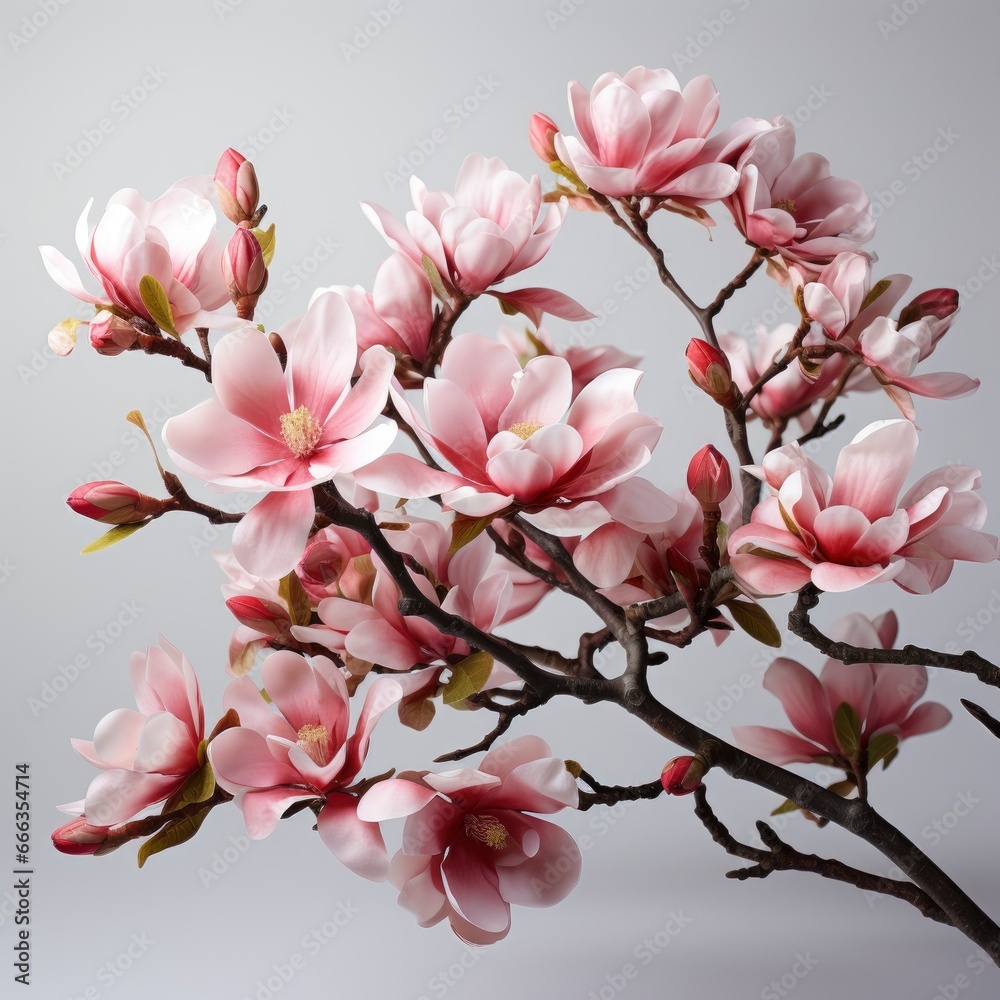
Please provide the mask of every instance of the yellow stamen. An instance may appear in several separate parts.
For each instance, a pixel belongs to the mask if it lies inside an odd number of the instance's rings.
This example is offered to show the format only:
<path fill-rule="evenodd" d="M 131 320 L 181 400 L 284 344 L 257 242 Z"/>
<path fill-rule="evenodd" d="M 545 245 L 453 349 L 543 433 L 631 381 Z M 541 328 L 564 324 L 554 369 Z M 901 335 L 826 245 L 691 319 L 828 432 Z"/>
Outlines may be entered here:
<path fill-rule="evenodd" d="M 509 427 L 508 431 L 515 434 L 523 440 L 527 440 L 544 425 L 534 422 L 516 422 Z"/>
<path fill-rule="evenodd" d="M 789 198 L 785 198 L 777 201 L 773 207 L 787 212 L 790 214 L 794 214 L 795 210 L 795 201 Z"/>
<path fill-rule="evenodd" d="M 484 815 L 468 814 L 465 819 L 464 828 L 467 835 L 494 849 L 500 850 L 506 847 L 509 834 L 508 830 L 492 815 Z"/>
<path fill-rule="evenodd" d="M 281 433 L 284 440 L 294 455 L 303 458 L 312 454 L 322 435 L 322 428 L 305 406 L 301 406 L 294 411 L 281 415 L 280 419 Z"/>
<path fill-rule="evenodd" d="M 298 740 L 296 745 L 306 753 L 314 763 L 321 767 L 329 763 L 332 757 L 329 735 L 327 728 L 322 725 L 306 724 L 297 732 Z"/>

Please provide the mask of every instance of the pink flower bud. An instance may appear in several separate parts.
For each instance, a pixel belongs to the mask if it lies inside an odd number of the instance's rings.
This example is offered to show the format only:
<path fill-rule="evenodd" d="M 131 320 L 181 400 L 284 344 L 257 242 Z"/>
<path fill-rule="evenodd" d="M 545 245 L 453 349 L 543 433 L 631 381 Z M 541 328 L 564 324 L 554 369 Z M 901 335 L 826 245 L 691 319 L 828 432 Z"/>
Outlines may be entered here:
<path fill-rule="evenodd" d="M 116 356 L 128 350 L 136 343 L 137 335 L 136 331 L 130 323 L 108 312 L 102 312 L 89 323 L 89 337 L 91 345 L 98 353 L 107 356 Z"/>
<path fill-rule="evenodd" d="M 957 311 L 959 304 L 959 294 L 956 289 L 946 288 L 938 288 L 923 292 L 911 301 L 900 313 L 898 325 L 902 327 L 929 316 L 942 320 L 952 315 Z"/>
<path fill-rule="evenodd" d="M 256 298 L 266 287 L 268 274 L 259 242 L 249 228 L 239 227 L 234 233 L 222 258 L 223 275 L 228 285 L 232 300 L 238 304 L 241 298 Z"/>
<path fill-rule="evenodd" d="M 167 502 L 143 494 L 131 487 L 115 481 L 97 481 L 84 484 L 73 491 L 67 499 L 67 504 L 77 513 L 102 523 L 119 525 L 139 522 L 162 512 Z"/>
<path fill-rule="evenodd" d="M 693 456 L 687 471 L 687 485 L 689 490 L 704 510 L 718 511 L 720 505 L 730 494 L 733 486 L 730 466 L 724 456 L 712 445 L 706 445 Z"/>
<path fill-rule="evenodd" d="M 560 130 L 554 121 L 549 117 L 541 113 L 536 113 L 531 116 L 529 131 L 529 138 L 532 148 L 542 161 L 548 164 L 559 159 L 558 155 L 555 149 L 553 138 Z"/>
<path fill-rule="evenodd" d="M 238 596 L 227 599 L 226 605 L 240 623 L 254 630 L 273 637 L 286 634 L 290 623 L 287 609 L 277 603 L 250 596 Z"/>
<path fill-rule="evenodd" d="M 736 405 L 736 394 L 732 379 L 730 364 L 726 354 L 702 339 L 694 338 L 690 342 L 686 351 L 689 375 L 694 383 L 721 405 L 728 409 Z"/>
<path fill-rule="evenodd" d="M 223 153 L 217 166 L 215 174 L 216 190 L 220 208 L 227 217 L 237 225 L 252 219 L 256 211 L 259 198 L 259 187 L 253 165 L 234 149 L 230 148 Z"/>
<path fill-rule="evenodd" d="M 53 831 L 51 837 L 54 847 L 62 853 L 77 855 L 94 854 L 106 840 L 110 827 L 94 826 L 86 822 L 84 818 L 80 817 L 67 823 Z"/>
<path fill-rule="evenodd" d="M 664 767 L 661 773 L 661 783 L 666 793 L 672 795 L 682 795 L 690 793 L 700 786 L 704 770 L 700 762 L 694 756 L 679 756 L 669 761 Z"/>

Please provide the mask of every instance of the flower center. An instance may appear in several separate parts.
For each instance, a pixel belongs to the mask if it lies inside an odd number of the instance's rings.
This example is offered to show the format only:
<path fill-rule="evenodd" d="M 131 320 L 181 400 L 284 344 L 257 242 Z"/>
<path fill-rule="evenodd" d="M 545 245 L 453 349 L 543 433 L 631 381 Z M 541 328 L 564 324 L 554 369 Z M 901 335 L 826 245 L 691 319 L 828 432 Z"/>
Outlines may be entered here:
<path fill-rule="evenodd" d="M 793 199 L 787 198 L 777 200 L 773 207 L 787 212 L 790 214 L 794 215 L 795 211 L 795 203 Z"/>
<path fill-rule="evenodd" d="M 303 458 L 312 454 L 321 437 L 322 429 L 320 425 L 305 406 L 301 406 L 294 411 L 281 415 L 280 420 L 281 434 L 286 444 L 296 457 Z"/>
<path fill-rule="evenodd" d="M 323 767 L 331 761 L 332 755 L 328 729 L 322 725 L 306 724 L 297 733 L 298 737 L 297 746 L 304 751 L 317 766 Z"/>
<path fill-rule="evenodd" d="M 466 835 L 475 839 L 491 848 L 499 850 L 506 847 L 509 834 L 508 830 L 494 816 L 488 815 L 468 814 L 465 819 L 464 828 Z"/>
<path fill-rule="evenodd" d="M 527 440 L 544 425 L 534 422 L 516 422 L 509 427 L 508 431 L 516 435 L 523 440 Z"/>

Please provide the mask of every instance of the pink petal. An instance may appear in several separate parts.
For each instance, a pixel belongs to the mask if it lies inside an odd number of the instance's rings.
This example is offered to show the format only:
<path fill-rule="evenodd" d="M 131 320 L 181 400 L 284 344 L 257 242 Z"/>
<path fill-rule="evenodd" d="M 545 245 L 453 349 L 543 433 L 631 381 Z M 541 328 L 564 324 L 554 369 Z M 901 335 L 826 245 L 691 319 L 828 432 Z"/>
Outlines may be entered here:
<path fill-rule="evenodd" d="M 797 762 L 810 763 L 816 758 L 828 754 L 827 750 L 813 744 L 790 732 L 761 726 L 741 726 L 732 728 L 734 741 L 740 748 L 761 758 L 782 766 Z"/>
<path fill-rule="evenodd" d="M 416 813 L 438 795 L 436 791 L 416 782 L 400 778 L 390 778 L 371 787 L 360 800 L 357 810 L 358 818 L 369 823 L 401 818 Z"/>
<path fill-rule="evenodd" d="M 836 746 L 832 722 L 832 712 L 837 708 L 828 703 L 825 692 L 818 678 L 804 666 L 796 661 L 781 656 L 772 662 L 765 672 L 763 687 L 779 699 L 789 720 L 797 731 L 807 738 L 821 745 L 832 748 Z"/>
<path fill-rule="evenodd" d="M 311 489 L 294 491 L 271 492 L 248 511 L 237 525 L 232 538 L 233 553 L 242 566 L 256 576 L 266 579 L 280 579 L 296 567 L 303 553 L 315 516 L 315 505 Z"/>
<path fill-rule="evenodd" d="M 383 881 L 388 874 L 389 858 L 378 823 L 366 822 L 358 818 L 358 800 L 352 796 L 334 793 L 329 795 L 318 817 L 317 826 L 320 837 L 338 860 L 355 873 L 373 881 Z"/>
<path fill-rule="evenodd" d="M 864 513 L 871 522 L 895 512 L 897 497 L 912 465 L 917 446 L 917 432 L 908 420 L 891 420 L 871 424 L 855 437 L 852 442 L 841 451 L 836 467 L 829 504 L 852 506 Z"/>

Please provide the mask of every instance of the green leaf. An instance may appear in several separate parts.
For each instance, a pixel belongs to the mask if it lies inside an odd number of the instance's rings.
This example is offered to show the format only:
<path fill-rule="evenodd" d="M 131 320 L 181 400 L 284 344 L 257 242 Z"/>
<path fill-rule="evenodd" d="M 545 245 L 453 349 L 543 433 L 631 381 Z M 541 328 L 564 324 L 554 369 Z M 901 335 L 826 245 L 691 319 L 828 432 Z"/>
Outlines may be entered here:
<path fill-rule="evenodd" d="M 509 316 L 514 316 L 519 314 L 521 310 L 515 305 L 502 298 L 497 297 L 497 300 L 500 308 L 503 314 Z"/>
<path fill-rule="evenodd" d="M 550 162 L 549 166 L 553 173 L 563 177 L 571 183 L 578 191 L 585 192 L 589 190 L 586 184 L 568 167 L 559 160 Z"/>
<path fill-rule="evenodd" d="M 119 525 L 113 527 L 81 550 L 81 554 L 88 554 L 102 550 L 126 538 L 148 524 L 151 519 L 147 519 L 143 521 Z"/>
<path fill-rule="evenodd" d="M 548 356 L 552 353 L 548 347 L 539 339 L 537 335 L 527 328 L 524 333 L 529 342 L 535 349 L 537 356 Z"/>
<path fill-rule="evenodd" d="M 446 288 L 441 275 L 435 263 L 428 255 L 424 254 L 421 258 L 421 265 L 431 285 L 433 292 L 441 301 L 446 303 L 451 301 L 451 297 Z"/>
<path fill-rule="evenodd" d="M 436 708 L 434 702 L 426 698 L 420 698 L 412 700 L 405 700 L 400 703 L 398 710 L 398 714 L 400 721 L 403 725 L 416 731 L 422 731 L 428 727 L 435 716 Z"/>
<path fill-rule="evenodd" d="M 834 718 L 835 737 L 839 748 L 844 755 L 849 758 L 855 758 L 860 748 L 861 721 L 857 712 L 848 702 L 842 702 L 837 709 Z"/>
<path fill-rule="evenodd" d="M 274 255 L 276 242 L 275 235 L 275 225 L 272 223 L 266 231 L 259 228 L 253 229 L 252 232 L 261 248 L 263 260 L 266 267 L 270 267 L 270 265 Z"/>
<path fill-rule="evenodd" d="M 292 625 L 304 626 L 310 624 L 312 613 L 309 597 L 297 576 L 293 571 L 281 579 L 279 583 L 279 595 L 285 604 L 288 611 L 290 620 Z"/>
<path fill-rule="evenodd" d="M 873 303 L 890 287 L 891 283 L 890 279 L 880 279 L 871 289 L 862 302 L 859 312 L 865 309 Z"/>
<path fill-rule="evenodd" d="M 854 781 L 850 779 L 843 779 L 828 786 L 828 790 L 843 797 L 848 797 L 854 790 L 857 787 Z"/>
<path fill-rule="evenodd" d="M 442 698 L 444 704 L 454 705 L 481 691 L 488 681 L 493 665 L 493 657 L 487 653 L 478 650 L 453 666 L 451 676 L 445 687 Z"/>
<path fill-rule="evenodd" d="M 770 815 L 774 816 L 796 811 L 800 808 L 796 803 L 789 799 L 786 799 L 783 803 L 771 811 Z"/>
<path fill-rule="evenodd" d="M 451 525 L 451 540 L 448 552 L 453 554 L 474 540 L 492 523 L 496 515 L 491 514 L 484 517 L 476 518 L 463 515 L 457 515 Z"/>
<path fill-rule="evenodd" d="M 781 635 L 776 625 L 764 608 L 758 604 L 744 601 L 733 600 L 726 605 L 738 626 L 759 642 L 770 647 L 779 648 L 782 644 Z"/>
<path fill-rule="evenodd" d="M 894 760 L 898 754 L 898 748 L 893 750 L 882 760 L 882 765 L 884 771 Z"/>
<path fill-rule="evenodd" d="M 888 760 L 896 752 L 899 740 L 897 735 L 890 733 L 879 733 L 869 741 L 867 749 L 868 756 L 867 761 L 869 771 L 873 769 L 879 761 Z"/>
<path fill-rule="evenodd" d="M 152 320 L 163 330 L 178 338 L 171 309 L 166 291 L 155 277 L 147 274 L 141 278 L 139 285 L 140 296 Z"/>
<path fill-rule="evenodd" d="M 179 789 L 165 802 L 161 810 L 163 815 L 180 810 L 188 805 L 206 801 L 213 795 L 216 785 L 214 773 L 210 765 L 206 760 L 202 766 L 192 773 Z"/>
<path fill-rule="evenodd" d="M 150 856 L 181 844 L 189 840 L 197 833 L 211 809 L 206 809 L 192 816 L 170 823 L 141 845 L 138 852 L 138 865 L 141 869 Z"/>

